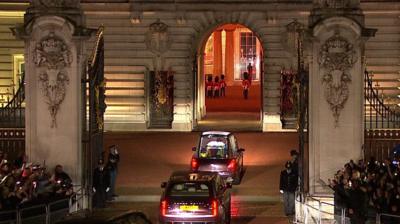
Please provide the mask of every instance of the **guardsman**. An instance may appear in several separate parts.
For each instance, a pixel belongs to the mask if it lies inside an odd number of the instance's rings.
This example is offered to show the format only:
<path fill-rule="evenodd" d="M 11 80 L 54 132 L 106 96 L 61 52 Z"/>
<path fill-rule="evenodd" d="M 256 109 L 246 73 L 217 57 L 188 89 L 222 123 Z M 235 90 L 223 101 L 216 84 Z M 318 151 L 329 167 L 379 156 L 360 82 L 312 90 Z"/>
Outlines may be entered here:
<path fill-rule="evenodd" d="M 213 83 L 212 76 L 210 75 L 207 77 L 206 86 L 207 97 L 212 98 L 213 96 Z"/>
<path fill-rule="evenodd" d="M 220 89 L 219 76 L 216 76 L 214 79 L 214 98 L 218 98 L 220 95 Z"/>
<path fill-rule="evenodd" d="M 246 71 L 243 76 L 245 78 L 242 81 L 243 93 L 244 99 L 248 99 L 248 95 L 250 86 L 250 83 L 248 79 L 248 74 Z"/>
<path fill-rule="evenodd" d="M 248 77 L 249 82 L 250 84 L 251 85 L 253 73 L 253 67 L 251 63 L 249 63 L 247 67 Z"/>
<path fill-rule="evenodd" d="M 225 77 L 222 73 L 221 75 L 221 79 L 219 83 L 220 83 L 220 96 L 221 96 L 225 97 L 225 93 L 226 83 L 224 79 Z"/>

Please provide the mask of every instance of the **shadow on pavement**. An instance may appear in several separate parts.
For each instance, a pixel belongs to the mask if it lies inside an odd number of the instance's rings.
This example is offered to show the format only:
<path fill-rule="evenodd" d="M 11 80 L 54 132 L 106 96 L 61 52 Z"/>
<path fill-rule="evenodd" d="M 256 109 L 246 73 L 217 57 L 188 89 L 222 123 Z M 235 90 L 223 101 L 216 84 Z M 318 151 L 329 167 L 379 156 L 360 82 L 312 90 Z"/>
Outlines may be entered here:
<path fill-rule="evenodd" d="M 246 216 L 242 216 L 240 217 L 232 217 L 232 224 L 284 224 L 288 223 L 287 219 L 284 217 L 264 217 Z"/>

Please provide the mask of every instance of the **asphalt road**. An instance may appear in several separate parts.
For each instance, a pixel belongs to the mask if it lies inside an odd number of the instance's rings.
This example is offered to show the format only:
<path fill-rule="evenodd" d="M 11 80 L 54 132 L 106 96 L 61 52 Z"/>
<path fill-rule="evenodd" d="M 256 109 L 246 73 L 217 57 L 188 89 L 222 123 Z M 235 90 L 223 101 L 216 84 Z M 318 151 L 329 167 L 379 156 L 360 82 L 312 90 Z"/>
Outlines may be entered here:
<path fill-rule="evenodd" d="M 153 222 L 157 223 L 159 200 L 161 193 L 160 183 L 167 180 L 172 172 L 176 170 L 188 170 L 192 152 L 191 148 L 197 144 L 199 132 L 183 133 L 170 132 L 155 133 L 105 133 L 105 147 L 118 144 L 121 158 L 117 180 L 117 192 L 120 196 L 117 201 L 110 204 L 111 209 L 122 210 L 130 209 L 144 212 Z M 288 223 L 284 216 L 279 191 L 279 175 L 286 161 L 290 159 L 289 154 L 290 150 L 297 147 L 297 133 L 271 133 L 247 132 L 236 134 L 239 146 L 246 149 L 244 159 L 246 171 L 241 184 L 233 186 L 232 193 L 232 224 L 273 224 Z"/>
<path fill-rule="evenodd" d="M 160 195 L 161 192 L 160 183 L 167 180 L 172 172 L 178 170 L 188 170 L 192 153 L 191 148 L 197 144 L 199 133 L 195 132 L 187 133 L 148 133 L 117 133 L 105 134 L 105 147 L 109 146 L 113 144 L 118 144 L 121 158 L 117 180 L 117 193 L 120 195 Z M 289 151 L 297 146 L 297 133 L 270 133 L 248 132 L 236 134 L 239 146 L 246 149 L 244 153 L 244 164 L 246 168 L 246 172 L 240 185 L 234 187 L 234 191 L 240 191 L 241 195 L 272 196 L 279 196 L 279 188 L 278 190 L 280 172 L 284 167 L 285 162 L 290 159 Z"/>
<path fill-rule="evenodd" d="M 279 224 L 288 223 L 287 218 L 282 215 L 282 206 L 281 202 L 242 202 L 238 203 L 232 202 L 232 224 Z M 128 209 L 136 211 L 140 211 L 144 213 L 151 220 L 153 224 L 157 223 L 159 207 L 159 203 L 155 202 L 130 202 L 124 203 L 118 202 L 116 203 L 111 203 L 110 206 L 113 209 L 122 211 Z"/>

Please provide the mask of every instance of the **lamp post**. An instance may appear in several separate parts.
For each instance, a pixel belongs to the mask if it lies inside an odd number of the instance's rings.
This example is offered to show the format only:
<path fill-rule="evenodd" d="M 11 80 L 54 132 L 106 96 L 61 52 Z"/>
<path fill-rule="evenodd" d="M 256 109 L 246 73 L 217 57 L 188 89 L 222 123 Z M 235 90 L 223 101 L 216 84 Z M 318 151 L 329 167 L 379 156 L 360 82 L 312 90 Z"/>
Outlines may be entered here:
<path fill-rule="evenodd" d="M 298 131 L 299 139 L 300 165 L 299 169 L 300 177 L 300 191 L 304 193 L 308 189 L 305 189 L 305 177 L 306 177 L 304 168 L 308 165 L 306 159 L 306 152 L 305 143 L 309 141 L 306 139 L 308 135 L 304 131 L 306 128 L 308 132 L 308 124 L 307 126 L 308 119 L 306 119 L 308 107 L 308 73 L 305 69 L 304 65 L 303 52 L 303 45 L 304 29 L 299 29 L 298 32 L 299 33 L 298 38 L 298 68 L 299 96 L 298 100 L 299 104 L 299 111 L 298 109 L 299 116 L 298 125 L 299 129 Z"/>
<path fill-rule="evenodd" d="M 308 100 L 308 73 L 304 67 L 303 44 L 303 40 L 305 36 L 306 32 L 304 25 L 300 23 L 296 20 L 292 21 L 294 22 L 289 23 L 286 27 L 288 34 L 288 43 L 292 48 L 297 58 L 297 68 L 296 85 L 293 92 L 297 93 L 293 96 L 297 98 L 296 102 L 297 106 L 296 110 L 297 120 L 297 129 L 299 144 L 299 168 L 298 166 L 299 174 L 299 179 L 300 191 L 303 193 L 309 190 L 307 189 L 305 184 L 306 170 L 307 152 L 306 148 L 307 136 L 303 129 L 309 130 L 307 126 L 308 119 L 306 119 L 307 114 Z"/>
<path fill-rule="evenodd" d="M 300 190 L 303 194 L 308 190 L 305 186 L 305 181 L 306 173 L 307 161 L 305 144 L 307 141 L 307 136 L 304 130 L 309 128 L 307 126 L 308 119 L 306 119 L 307 114 L 308 102 L 308 73 L 305 69 L 304 63 L 303 46 L 303 41 L 305 34 L 305 29 L 304 25 L 300 23 L 295 19 L 293 22 L 287 25 L 287 31 L 295 38 L 291 38 L 294 42 L 296 52 L 297 60 L 297 75 L 296 79 L 297 85 L 297 123 L 298 134 L 299 148 L 299 168 L 298 166 L 299 174 L 299 182 Z"/>

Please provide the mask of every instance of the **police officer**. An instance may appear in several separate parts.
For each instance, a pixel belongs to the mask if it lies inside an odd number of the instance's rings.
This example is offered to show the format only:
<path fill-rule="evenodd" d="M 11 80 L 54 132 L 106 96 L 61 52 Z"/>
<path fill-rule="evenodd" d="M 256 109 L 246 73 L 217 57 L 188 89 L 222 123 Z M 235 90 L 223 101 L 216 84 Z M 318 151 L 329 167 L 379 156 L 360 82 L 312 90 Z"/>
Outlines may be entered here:
<path fill-rule="evenodd" d="M 299 152 L 298 154 L 297 150 L 294 149 L 290 151 L 291 160 L 292 166 L 292 171 L 297 175 L 299 175 L 299 161 L 298 156 L 299 158 Z"/>
<path fill-rule="evenodd" d="M 93 190 L 94 194 L 93 201 L 93 207 L 98 208 L 104 208 L 107 197 L 107 192 L 109 192 L 110 188 L 110 176 L 109 172 L 106 168 L 105 170 L 105 165 L 103 159 L 98 160 L 98 167 L 94 170 L 93 177 Z"/>
<path fill-rule="evenodd" d="M 108 157 L 107 169 L 109 170 L 110 174 L 110 190 L 108 193 L 108 199 L 112 200 L 113 198 L 117 196 L 115 193 L 115 187 L 116 179 L 118 171 L 118 165 L 120 158 L 120 156 L 116 145 L 112 145 L 111 147 L 110 145 L 110 151 Z"/>
<path fill-rule="evenodd" d="M 280 192 L 283 193 L 284 209 L 285 214 L 289 219 L 290 223 L 293 219 L 295 214 L 295 192 L 297 188 L 298 179 L 298 175 L 294 172 L 293 171 L 293 165 L 289 160 L 285 165 L 285 170 L 282 171 L 280 175 Z"/>

